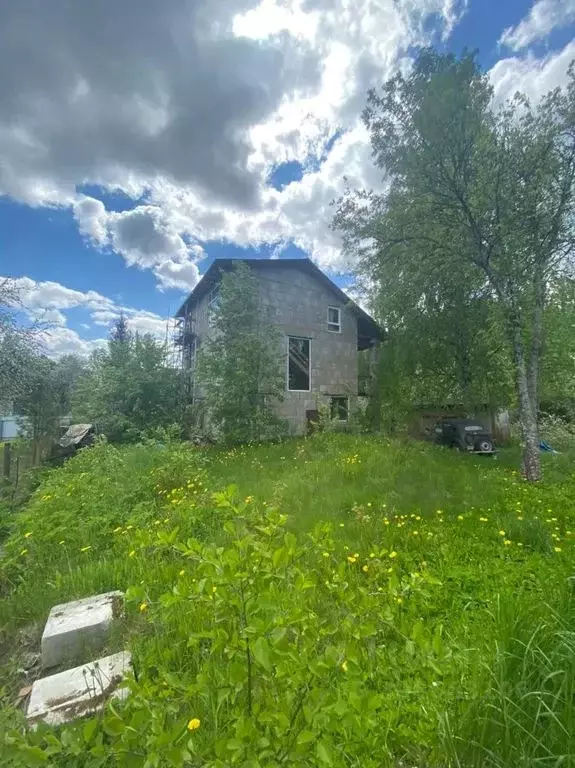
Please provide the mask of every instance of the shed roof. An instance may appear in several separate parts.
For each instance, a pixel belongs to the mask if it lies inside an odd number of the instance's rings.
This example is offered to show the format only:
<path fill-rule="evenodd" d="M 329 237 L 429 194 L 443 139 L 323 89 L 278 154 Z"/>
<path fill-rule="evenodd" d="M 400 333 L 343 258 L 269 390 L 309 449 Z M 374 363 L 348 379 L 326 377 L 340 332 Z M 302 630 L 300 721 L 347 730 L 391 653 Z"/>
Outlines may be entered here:
<path fill-rule="evenodd" d="M 283 259 L 262 259 L 248 258 L 240 260 L 247 262 L 251 268 L 266 270 L 272 270 L 280 268 L 289 268 L 307 272 L 321 283 L 337 297 L 340 302 L 344 304 L 355 313 L 358 319 L 358 338 L 378 340 L 384 340 L 384 331 L 371 316 L 367 313 L 330 279 L 309 258 Z M 176 317 L 182 317 L 216 285 L 220 278 L 222 272 L 231 270 L 238 259 L 216 258 L 193 290 L 176 313 Z"/>

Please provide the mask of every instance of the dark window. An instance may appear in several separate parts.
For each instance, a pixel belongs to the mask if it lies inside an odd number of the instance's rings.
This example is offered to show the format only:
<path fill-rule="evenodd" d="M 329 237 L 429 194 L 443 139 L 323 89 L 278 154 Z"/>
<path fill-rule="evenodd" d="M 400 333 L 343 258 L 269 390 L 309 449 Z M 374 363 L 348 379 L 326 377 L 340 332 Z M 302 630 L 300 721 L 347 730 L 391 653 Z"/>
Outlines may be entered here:
<path fill-rule="evenodd" d="M 310 361 L 311 343 L 310 339 L 295 337 L 288 337 L 288 389 L 296 391 L 310 391 Z"/>
<path fill-rule="evenodd" d="M 337 307 L 329 306 L 328 309 L 328 330 L 334 332 L 341 332 L 341 310 Z"/>
<path fill-rule="evenodd" d="M 333 420 L 344 421 L 348 420 L 348 397 L 331 397 L 331 417 Z"/>

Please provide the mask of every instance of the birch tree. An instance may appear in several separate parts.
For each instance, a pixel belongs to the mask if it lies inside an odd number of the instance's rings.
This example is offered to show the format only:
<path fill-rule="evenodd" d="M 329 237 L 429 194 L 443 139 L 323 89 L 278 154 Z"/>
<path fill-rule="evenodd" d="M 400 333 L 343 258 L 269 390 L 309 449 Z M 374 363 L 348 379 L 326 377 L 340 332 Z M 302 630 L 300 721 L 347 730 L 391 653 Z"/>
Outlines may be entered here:
<path fill-rule="evenodd" d="M 421 267 L 451 283 L 455 274 L 470 275 L 469 290 L 478 291 L 498 304 L 511 354 L 524 443 L 524 472 L 529 481 L 540 478 L 538 426 L 539 372 L 543 340 L 543 320 L 550 284 L 558 275 L 569 271 L 573 236 L 575 161 L 575 78 L 572 64 L 566 89 L 553 91 L 534 106 L 520 94 L 499 108 L 493 105 L 493 94 L 487 74 L 481 72 L 474 56 L 453 57 L 428 50 L 421 53 L 410 75 L 398 74 L 369 95 L 363 118 L 370 133 L 374 161 L 390 181 L 387 192 L 381 196 L 349 193 L 339 204 L 335 225 L 347 231 L 347 246 L 359 248 L 369 241 L 372 257 L 387 262 L 407 246 L 418 253 Z"/>

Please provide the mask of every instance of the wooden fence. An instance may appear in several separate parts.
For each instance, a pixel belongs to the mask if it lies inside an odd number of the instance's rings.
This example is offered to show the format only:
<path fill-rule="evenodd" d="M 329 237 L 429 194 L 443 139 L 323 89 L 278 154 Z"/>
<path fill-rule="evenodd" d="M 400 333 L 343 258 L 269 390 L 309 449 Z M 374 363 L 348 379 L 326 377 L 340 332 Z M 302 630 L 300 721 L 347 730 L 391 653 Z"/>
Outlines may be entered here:
<path fill-rule="evenodd" d="M 52 442 L 50 437 L 33 440 L 18 440 L 11 442 L 0 443 L 0 476 L 11 480 L 17 484 L 19 479 L 25 471 L 37 466 L 50 457 Z"/>

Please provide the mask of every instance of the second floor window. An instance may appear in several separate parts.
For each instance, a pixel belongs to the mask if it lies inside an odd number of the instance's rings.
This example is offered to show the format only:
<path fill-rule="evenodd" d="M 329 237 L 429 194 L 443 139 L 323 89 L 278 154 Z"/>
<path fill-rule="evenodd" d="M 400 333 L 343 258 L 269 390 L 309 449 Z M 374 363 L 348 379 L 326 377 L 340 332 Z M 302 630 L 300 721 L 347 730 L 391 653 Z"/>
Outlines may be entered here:
<path fill-rule="evenodd" d="M 307 338 L 293 337 L 288 337 L 288 390 L 293 391 L 310 391 L 311 387 L 311 340 Z"/>
<path fill-rule="evenodd" d="M 341 331 L 341 311 L 339 307 L 330 306 L 328 308 L 327 323 L 328 327 L 328 331 L 340 333 Z"/>

